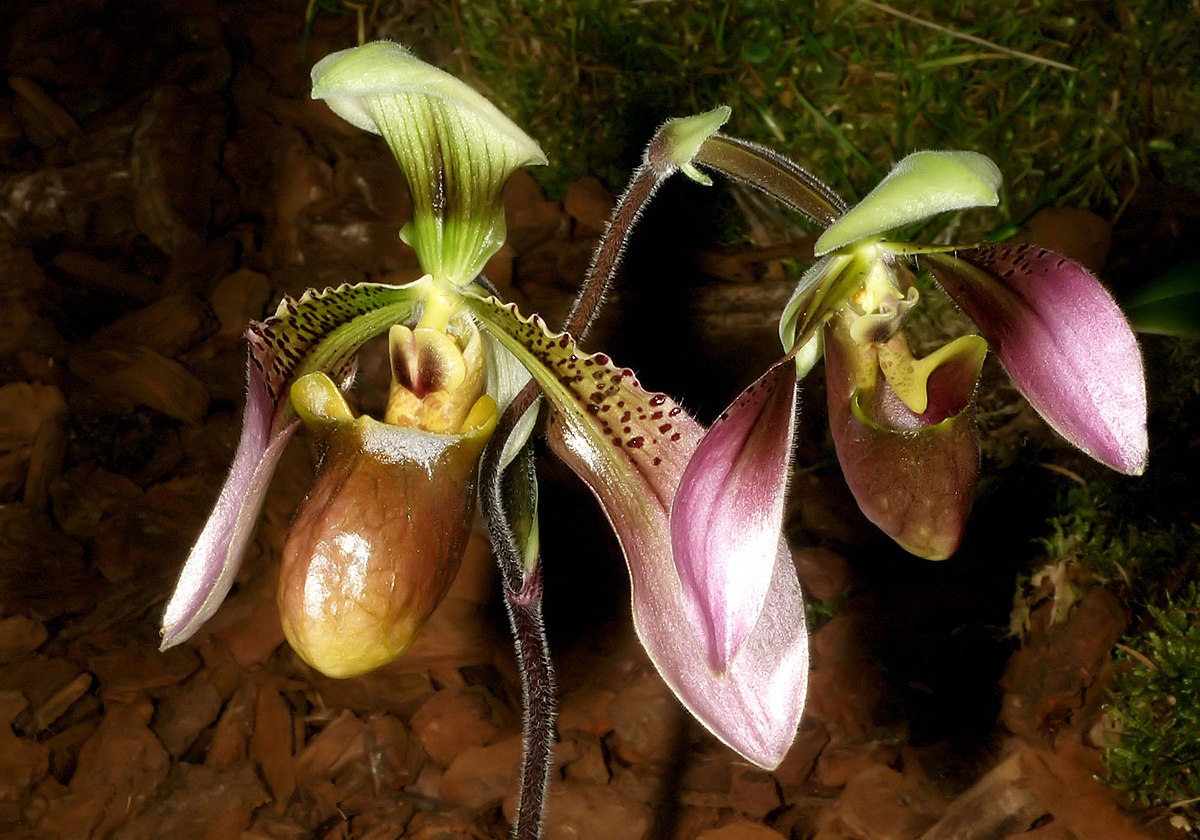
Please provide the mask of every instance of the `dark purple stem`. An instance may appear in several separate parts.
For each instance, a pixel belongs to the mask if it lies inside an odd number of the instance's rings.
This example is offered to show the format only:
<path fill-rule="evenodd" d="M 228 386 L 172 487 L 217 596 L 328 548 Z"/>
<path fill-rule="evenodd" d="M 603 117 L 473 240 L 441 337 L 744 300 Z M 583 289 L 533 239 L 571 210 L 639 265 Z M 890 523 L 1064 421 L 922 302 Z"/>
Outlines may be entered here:
<path fill-rule="evenodd" d="M 528 464 L 513 463 L 506 471 L 500 461 L 505 445 L 517 422 L 532 405 L 539 392 L 532 381 L 518 395 L 501 416 L 496 431 L 483 455 L 481 501 L 501 576 L 522 687 L 523 712 L 523 751 L 518 802 L 513 837 L 517 840 L 540 840 L 551 764 L 550 751 L 554 740 L 556 718 L 553 668 L 542 616 L 540 560 L 530 568 L 526 567 L 525 550 L 528 534 L 519 534 L 510 518 L 510 509 L 518 505 L 532 517 L 531 489 L 519 487 L 519 468 Z M 528 448 L 517 459 L 532 459 Z"/>
<path fill-rule="evenodd" d="M 545 803 L 552 763 L 549 756 L 555 739 L 556 693 L 554 676 L 542 613 L 542 591 L 540 569 L 535 568 L 526 578 L 525 586 L 519 591 L 506 593 L 506 606 L 513 634 L 518 666 L 522 679 L 524 751 L 514 833 L 515 840 L 541 840 Z"/>

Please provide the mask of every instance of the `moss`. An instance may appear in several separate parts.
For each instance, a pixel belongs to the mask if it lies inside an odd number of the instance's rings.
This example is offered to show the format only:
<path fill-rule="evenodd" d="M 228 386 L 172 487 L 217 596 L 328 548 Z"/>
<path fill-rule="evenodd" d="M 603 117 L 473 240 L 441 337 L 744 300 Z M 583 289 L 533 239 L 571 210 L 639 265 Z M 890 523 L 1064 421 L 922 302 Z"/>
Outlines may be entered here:
<path fill-rule="evenodd" d="M 1147 628 L 1125 639 L 1115 659 L 1122 669 L 1114 680 L 1107 709 L 1118 731 L 1105 753 L 1106 780 L 1114 787 L 1128 792 L 1132 800 L 1141 805 L 1174 807 L 1193 821 L 1200 820 L 1200 680 L 1200 583 L 1194 582 L 1163 608 L 1149 606 Z"/>

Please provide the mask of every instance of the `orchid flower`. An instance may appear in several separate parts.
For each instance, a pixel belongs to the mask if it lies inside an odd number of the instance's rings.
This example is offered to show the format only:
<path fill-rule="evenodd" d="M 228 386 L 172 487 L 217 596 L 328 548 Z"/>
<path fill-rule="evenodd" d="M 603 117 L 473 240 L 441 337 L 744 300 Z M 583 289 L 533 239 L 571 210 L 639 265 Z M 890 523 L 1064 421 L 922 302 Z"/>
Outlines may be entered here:
<path fill-rule="evenodd" d="M 973 396 L 987 347 L 993 348 L 1015 384 L 1053 429 L 1088 455 L 1121 472 L 1137 476 L 1147 461 L 1145 381 L 1140 353 L 1130 327 L 1109 293 L 1086 269 L 1061 255 L 1028 245 L 933 246 L 894 239 L 893 232 L 945 212 L 998 204 L 1001 175 L 992 160 L 973 152 L 917 152 L 905 158 L 859 204 L 849 209 L 831 189 L 790 161 L 761 146 L 714 133 L 697 151 L 693 162 L 753 185 L 827 227 L 813 247 L 817 261 L 801 280 L 779 323 L 781 340 L 802 376 L 825 354 L 829 417 L 836 451 L 849 486 L 864 514 L 905 549 L 927 559 L 945 559 L 957 549 L 973 499 L 979 459 Z M 981 331 L 983 336 L 962 336 L 919 360 L 913 355 L 902 327 L 920 296 L 908 270 L 923 265 Z"/>
<path fill-rule="evenodd" d="M 186 563 L 163 620 L 163 648 L 184 642 L 215 612 L 232 585 L 280 453 L 301 422 L 321 438 L 325 454 L 313 488 L 297 515 L 285 545 L 279 599 L 287 640 L 308 663 L 333 677 L 358 674 L 400 655 L 444 593 L 459 561 L 478 483 L 486 488 L 518 472 L 538 412 L 517 396 L 531 379 L 544 399 L 550 445 L 593 490 L 620 540 L 631 575 L 634 623 L 649 656 L 681 701 L 712 733 L 757 765 L 775 767 L 792 744 L 803 706 L 808 666 L 804 612 L 797 576 L 781 533 L 797 375 L 791 363 L 777 365 L 768 379 L 746 391 L 708 431 L 666 395 L 645 390 L 632 371 L 579 347 L 573 334 L 553 330 L 489 294 L 476 276 L 505 235 L 500 190 L 516 167 L 545 162 L 538 147 L 478 93 L 391 43 L 380 42 L 330 55 L 313 68 L 313 93 L 349 122 L 386 140 L 409 183 L 414 216 L 402 232 L 428 274 L 404 286 L 361 283 L 285 299 L 274 316 L 250 326 L 249 387 L 241 442 L 215 510 Z M 394 384 L 383 422 L 353 415 L 345 400 L 354 356 L 369 338 L 388 331 Z M 535 481 L 524 472 L 500 523 L 519 536 L 516 580 L 505 584 L 510 610 L 539 593 Z M 677 170 L 694 173 L 689 159 L 728 112 L 668 123 L 652 167 L 660 179 Z M 602 291 L 594 287 L 579 309 L 593 309 Z M 591 316 L 585 313 L 571 321 L 581 333 Z"/>

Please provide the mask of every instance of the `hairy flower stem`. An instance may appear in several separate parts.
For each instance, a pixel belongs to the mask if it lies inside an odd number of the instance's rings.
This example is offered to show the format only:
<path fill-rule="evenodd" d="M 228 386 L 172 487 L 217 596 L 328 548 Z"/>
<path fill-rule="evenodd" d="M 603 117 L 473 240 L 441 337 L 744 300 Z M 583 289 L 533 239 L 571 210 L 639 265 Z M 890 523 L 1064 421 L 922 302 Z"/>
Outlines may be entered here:
<path fill-rule="evenodd" d="M 610 288 L 625 251 L 629 237 L 642 212 L 662 183 L 675 170 L 662 168 L 647 160 L 635 170 L 626 189 L 619 198 L 598 245 L 580 291 L 563 325 L 563 329 L 580 341 L 591 325 Z"/>
<path fill-rule="evenodd" d="M 516 840 L 540 840 L 551 764 L 550 751 L 555 735 L 555 687 L 552 663 L 542 615 L 540 557 L 528 558 L 526 548 L 529 534 L 519 534 L 510 516 L 513 507 L 529 510 L 529 488 L 520 488 L 518 475 L 533 455 L 528 445 L 517 457 L 517 461 L 506 469 L 501 461 L 507 441 L 519 420 L 537 399 L 537 386 L 531 382 L 519 393 L 499 419 L 496 431 L 482 458 L 482 504 L 501 577 L 522 687 L 523 711 L 523 751 L 517 809 L 513 835 Z"/>
<path fill-rule="evenodd" d="M 542 836 L 544 809 L 551 767 L 550 753 L 555 737 L 556 707 L 556 687 L 542 612 L 542 587 L 540 569 L 535 568 L 528 576 L 522 591 L 506 591 L 506 606 L 513 635 L 518 667 L 522 677 L 523 721 L 523 745 L 524 749 L 519 792 L 513 836 L 517 840 L 539 840 Z"/>

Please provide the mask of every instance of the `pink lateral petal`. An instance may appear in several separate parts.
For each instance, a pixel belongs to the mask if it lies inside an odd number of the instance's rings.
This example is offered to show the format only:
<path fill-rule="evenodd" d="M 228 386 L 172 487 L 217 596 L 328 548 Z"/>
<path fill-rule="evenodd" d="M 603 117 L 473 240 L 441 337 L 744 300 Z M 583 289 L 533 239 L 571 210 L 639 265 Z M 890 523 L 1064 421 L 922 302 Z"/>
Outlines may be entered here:
<path fill-rule="evenodd" d="M 671 547 L 670 509 L 682 477 L 706 430 L 668 397 L 643 390 L 632 371 L 615 366 L 606 355 L 582 353 L 567 334 L 549 334 L 540 318 L 523 318 L 514 306 L 491 299 L 467 299 L 466 303 L 494 336 L 532 372 L 552 409 L 546 432 L 552 448 L 591 488 L 619 538 L 631 576 L 634 625 L 651 660 L 684 706 L 714 735 L 756 765 L 772 769 L 782 760 L 795 736 L 804 705 L 808 673 L 808 641 L 801 592 L 789 551 L 781 540 L 771 547 L 772 577 L 763 609 L 722 678 L 714 674 L 689 618 Z"/>
<path fill-rule="evenodd" d="M 163 617 L 161 649 L 165 650 L 187 640 L 216 612 L 231 588 L 254 530 L 273 472 L 284 449 L 299 424 L 296 420 L 270 438 L 274 411 L 261 370 L 252 359 L 248 364 L 248 392 L 241 436 L 232 467 L 214 508 L 184 566 Z"/>
<path fill-rule="evenodd" d="M 747 388 L 707 432 L 685 469 L 671 509 L 671 530 L 674 559 L 683 587 L 686 608 L 714 673 L 723 674 L 759 617 L 773 576 L 774 550 L 780 539 L 792 444 L 796 398 L 796 366 L 790 358 L 778 363 Z"/>
<path fill-rule="evenodd" d="M 1018 388 L 1053 429 L 1092 457 L 1126 474 L 1143 473 L 1148 455 L 1145 379 L 1140 351 L 1126 319 L 1107 290 L 1082 266 L 1056 253 L 1029 245 L 1001 244 L 959 252 L 956 257 L 928 254 L 936 279 L 980 329 Z"/>

